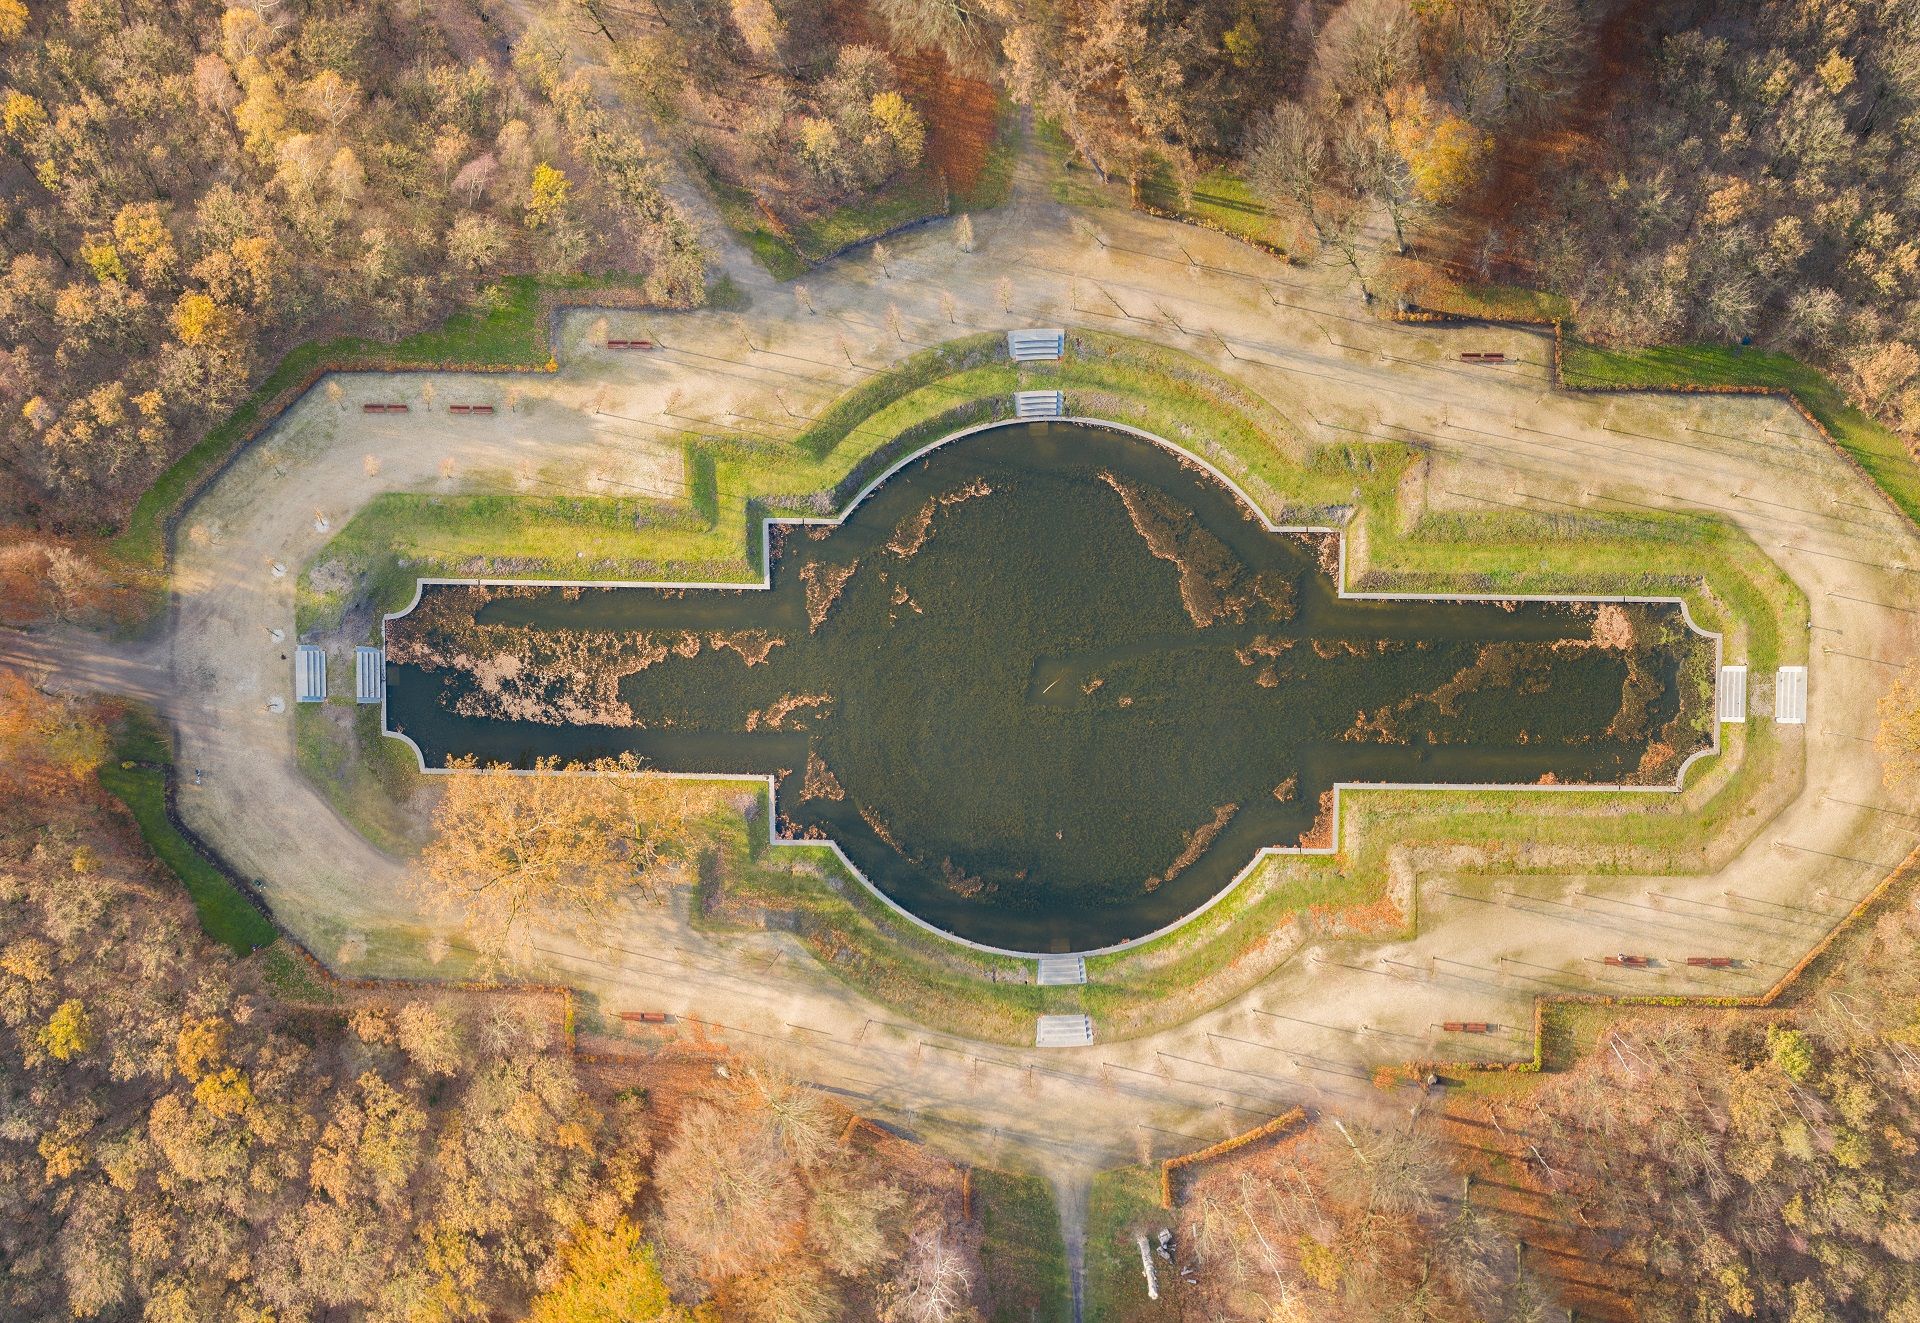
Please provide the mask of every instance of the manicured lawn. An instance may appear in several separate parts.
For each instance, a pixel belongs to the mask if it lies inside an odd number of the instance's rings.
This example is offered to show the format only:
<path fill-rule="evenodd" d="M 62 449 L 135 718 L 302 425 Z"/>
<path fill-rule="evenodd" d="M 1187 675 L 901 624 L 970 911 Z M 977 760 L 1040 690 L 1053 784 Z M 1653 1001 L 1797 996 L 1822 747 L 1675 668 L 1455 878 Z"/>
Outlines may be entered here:
<path fill-rule="evenodd" d="M 872 197 L 837 208 L 792 228 L 794 247 L 811 265 L 849 247 L 918 220 L 946 215 L 949 201 L 946 190 L 937 175 L 929 168 L 918 168 L 907 172 Z"/>
<path fill-rule="evenodd" d="M 1140 190 L 1141 201 L 1159 210 L 1198 221 L 1238 237 L 1249 239 L 1285 250 L 1292 225 L 1255 197 L 1242 178 L 1223 170 L 1208 171 L 1196 182 L 1191 200 L 1183 199 L 1171 173 L 1163 169 L 1144 180 Z"/>
<path fill-rule="evenodd" d="M 977 1167 L 972 1174 L 974 1207 L 982 1232 L 981 1254 L 992 1302 L 991 1323 L 1065 1323 L 1071 1316 L 1070 1281 L 1058 1213 L 1049 1184 L 1036 1176 Z"/>
<path fill-rule="evenodd" d="M 1509 320 L 1527 322 L 1548 322 L 1571 319 L 1572 307 L 1564 297 L 1520 286 L 1450 282 L 1436 293 L 1428 296 L 1430 310 L 1493 320 Z"/>
<path fill-rule="evenodd" d="M 1174 1282 L 1157 1303 L 1149 1300 L 1135 1237 L 1144 1230 L 1151 1240 L 1160 1228 L 1170 1225 L 1170 1215 L 1159 1206 L 1159 1172 L 1155 1166 L 1139 1165 L 1102 1172 L 1094 1179 L 1089 1201 L 1085 1270 L 1085 1323 L 1125 1323 L 1182 1317 L 1171 1294 L 1179 1288 Z"/>
<path fill-rule="evenodd" d="M 197 848 L 177 831 L 166 815 L 164 770 L 172 758 L 166 737 L 151 717 L 136 710 L 124 718 L 112 760 L 99 770 L 101 786 L 127 806 L 151 850 L 181 882 L 193 900 L 204 931 L 242 957 L 274 942 L 278 935 L 273 926 Z"/>

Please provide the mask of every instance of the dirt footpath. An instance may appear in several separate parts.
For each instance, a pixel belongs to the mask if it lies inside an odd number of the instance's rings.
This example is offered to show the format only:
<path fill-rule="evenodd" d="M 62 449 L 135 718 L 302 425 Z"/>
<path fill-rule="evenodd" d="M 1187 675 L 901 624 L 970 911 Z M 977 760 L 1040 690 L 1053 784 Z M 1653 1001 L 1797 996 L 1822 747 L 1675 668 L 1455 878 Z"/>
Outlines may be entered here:
<path fill-rule="evenodd" d="M 678 492 L 680 452 L 661 443 L 691 416 L 785 433 L 849 385 L 927 345 L 970 331 L 1060 325 L 1132 333 L 1178 346 L 1271 400 L 1314 442 L 1420 441 L 1433 455 L 1425 496 L 1432 509 L 1709 509 L 1741 525 L 1807 593 L 1813 618 L 1803 648 L 1811 671 L 1810 724 L 1789 730 L 1778 816 L 1728 826 L 1741 840 L 1722 868 L 1694 877 L 1585 876 L 1471 877 L 1470 861 L 1423 865 L 1417 937 L 1307 949 L 1249 994 L 1154 1037 L 1052 1053 L 984 1045 L 921 1029 L 854 994 L 781 934 L 717 937 L 694 931 L 684 912 L 631 904 L 598 931 L 566 926 L 534 935 L 530 976 L 571 981 L 612 1009 L 665 1009 L 776 1058 L 891 1121 L 975 1160 L 1037 1169 L 1072 1190 L 1091 1168 L 1197 1147 L 1304 1101 L 1372 1103 L 1368 1074 L 1378 1062 L 1473 1050 L 1523 1057 L 1532 997 L 1551 989 L 1752 992 L 1772 981 L 1912 843 L 1910 820 L 1891 813 L 1870 746 L 1876 701 L 1916 650 L 1918 540 L 1784 403 L 1730 397 L 1573 396 L 1549 390 L 1545 339 L 1517 331 L 1396 326 L 1372 319 L 1333 268 L 1297 269 L 1206 231 L 1112 211 L 1077 229 L 1026 163 L 1013 203 L 977 219 L 977 252 L 959 253 L 945 223 L 898 237 L 889 275 L 860 253 L 806 277 L 816 314 L 762 276 L 745 313 L 576 313 L 564 319 L 554 376 L 345 378 L 339 403 L 317 388 L 187 512 L 179 547 L 166 709 L 180 727 L 181 763 L 204 769 L 201 785 L 181 785 L 181 811 L 321 954 L 362 975 L 430 973 L 426 940 L 442 929 L 408 897 L 405 863 L 378 852 L 338 818 L 295 768 L 290 662 L 297 569 L 377 493 L 511 488 L 530 472 L 609 489 Z M 1744 956 L 1741 970 L 1606 970 L 1600 954 L 1634 949 Z M 418 397 L 429 384 L 439 401 L 514 402 L 488 419 L 457 419 L 439 410 L 366 417 L 361 401 Z M 608 330 L 658 339 L 656 354 L 610 354 L 595 345 Z M 1463 1040 L 1435 1026 L 1456 1019 L 1500 1025 L 1492 1038 Z M 1463 367 L 1460 348 L 1505 350 L 1508 366 Z"/>

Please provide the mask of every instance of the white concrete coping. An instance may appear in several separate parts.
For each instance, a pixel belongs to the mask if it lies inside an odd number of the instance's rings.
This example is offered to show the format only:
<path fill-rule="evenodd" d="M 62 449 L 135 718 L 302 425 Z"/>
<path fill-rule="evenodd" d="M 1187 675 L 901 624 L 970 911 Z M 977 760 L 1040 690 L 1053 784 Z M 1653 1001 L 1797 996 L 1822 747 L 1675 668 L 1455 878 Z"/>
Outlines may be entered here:
<path fill-rule="evenodd" d="M 1348 543 L 1345 529 L 1318 525 L 1277 525 L 1247 491 L 1205 457 L 1144 429 L 1102 418 L 1071 416 L 1056 421 L 1116 432 L 1160 446 L 1204 470 L 1236 496 L 1268 533 L 1335 534 L 1339 553 L 1334 578 L 1336 595 L 1341 599 L 1378 600 L 1657 604 L 1677 607 L 1686 626 L 1713 643 L 1723 707 L 1726 669 L 1739 669 L 1743 695 L 1745 668 L 1721 668 L 1722 635 L 1700 628 L 1684 599 L 1676 596 L 1482 593 L 1404 593 L 1351 591 L 1346 587 Z M 1553 793 L 1679 793 L 1694 762 L 1721 752 L 1719 725 L 1715 722 L 1711 744 L 1689 756 L 1677 770 L 1672 785 L 1585 784 L 1336 782 L 1332 788 L 1332 842 L 1326 846 L 1271 846 L 1262 848 L 1220 891 L 1175 920 L 1141 936 L 1072 954 L 1087 957 L 1112 954 L 1151 943 L 1200 917 L 1234 892 L 1269 856 L 1321 856 L 1338 854 L 1343 792 L 1354 789 Z M 901 471 L 936 450 L 974 435 L 1022 424 L 1022 419 L 1000 419 L 959 429 L 899 459 L 859 491 L 835 515 L 766 517 L 761 520 L 761 578 L 759 582 L 632 581 L 437 577 L 416 579 L 416 593 L 406 606 L 383 617 L 383 638 L 386 623 L 411 613 L 428 585 L 686 589 L 762 591 L 771 589 L 773 525 L 812 526 L 841 524 L 872 493 Z M 768 787 L 770 843 L 775 846 L 827 848 L 862 886 L 898 916 L 922 930 L 986 954 L 1036 961 L 1042 953 L 997 947 L 954 934 L 914 914 L 873 883 L 834 840 L 782 837 L 778 828 L 777 777 L 643 770 L 634 774 L 732 782 L 761 781 Z M 406 734 L 391 730 L 383 694 L 381 733 L 409 745 L 422 773 L 448 775 L 451 769 L 427 767 L 422 751 Z M 515 774 L 577 775 L 597 773 L 515 770 Z"/>

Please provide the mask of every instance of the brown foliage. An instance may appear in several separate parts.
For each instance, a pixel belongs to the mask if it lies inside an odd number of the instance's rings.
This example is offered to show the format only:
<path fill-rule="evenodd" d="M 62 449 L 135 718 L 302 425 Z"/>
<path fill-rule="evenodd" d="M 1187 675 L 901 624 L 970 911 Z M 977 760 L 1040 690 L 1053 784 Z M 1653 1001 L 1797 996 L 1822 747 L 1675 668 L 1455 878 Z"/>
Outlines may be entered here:
<path fill-rule="evenodd" d="M 694 803 L 686 784 L 662 777 L 638 775 L 639 763 L 628 755 L 583 765 L 544 760 L 529 774 L 497 764 L 481 768 L 473 758 L 450 761 L 451 774 L 434 818 L 433 835 L 419 861 L 417 884 L 431 902 L 466 919 L 486 945 L 498 950 L 537 911 L 596 913 L 621 893 L 658 889 L 657 865 L 682 836 Z"/>

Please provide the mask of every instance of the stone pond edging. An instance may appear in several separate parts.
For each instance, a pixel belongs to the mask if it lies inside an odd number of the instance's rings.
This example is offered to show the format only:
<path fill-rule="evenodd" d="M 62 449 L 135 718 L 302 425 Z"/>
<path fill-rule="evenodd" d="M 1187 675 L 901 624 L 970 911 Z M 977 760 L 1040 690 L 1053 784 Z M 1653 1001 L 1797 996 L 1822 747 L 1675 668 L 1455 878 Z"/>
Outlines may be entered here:
<path fill-rule="evenodd" d="M 1272 534 L 1332 534 L 1338 539 L 1337 596 L 1355 600 L 1606 603 L 1677 606 L 1687 627 L 1713 644 L 1716 693 L 1723 648 L 1723 635 L 1700 628 L 1682 597 L 1666 596 L 1359 592 L 1347 590 L 1347 538 L 1345 528 L 1276 524 L 1241 486 L 1211 462 L 1170 440 L 1129 424 L 1093 417 L 1069 416 L 1048 421 L 1116 431 L 1154 444 L 1199 467 L 1225 486 Z M 1719 722 L 1715 720 L 1710 745 L 1691 754 L 1678 768 L 1672 785 L 1337 782 L 1332 787 L 1329 844 L 1322 846 L 1266 846 L 1210 898 L 1170 923 L 1126 941 L 1066 954 L 1089 957 L 1117 954 L 1150 944 L 1192 923 L 1230 896 L 1269 856 L 1332 855 L 1339 853 L 1342 791 L 1349 789 L 1479 791 L 1679 793 L 1694 761 L 1721 752 Z M 388 622 L 407 616 L 419 603 L 427 585 L 514 587 L 691 589 L 753 591 L 771 588 L 773 525 L 837 526 L 896 473 L 946 445 L 988 431 L 1027 423 L 1018 419 L 998 419 L 956 430 L 896 460 L 855 494 L 836 515 L 764 516 L 761 521 L 761 581 L 706 582 L 417 577 L 414 597 L 400 610 L 382 615 L 382 644 Z M 686 780 L 765 782 L 768 793 L 768 841 L 771 846 L 809 846 L 830 848 L 844 869 L 894 914 L 927 933 L 987 955 L 1025 960 L 1062 953 L 1022 951 L 982 943 L 945 930 L 907 909 L 867 878 L 835 840 L 787 837 L 780 833 L 776 777 L 714 773 L 641 770 L 630 775 L 671 777 Z M 386 690 L 383 685 L 380 709 L 382 735 L 406 743 L 424 775 L 453 775 L 452 769 L 429 767 L 420 747 L 403 733 L 388 729 Z M 598 772 L 508 769 L 515 775 L 606 775 Z"/>

